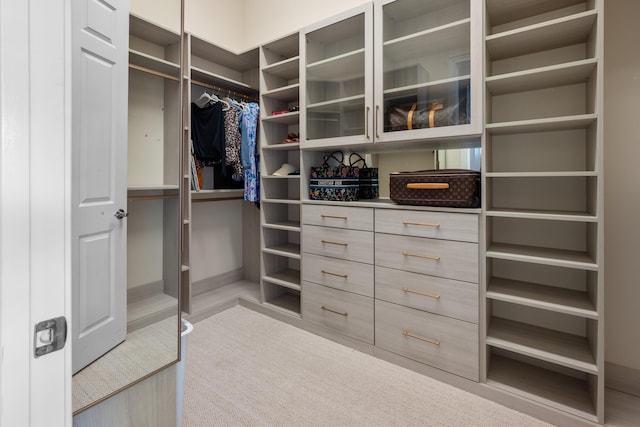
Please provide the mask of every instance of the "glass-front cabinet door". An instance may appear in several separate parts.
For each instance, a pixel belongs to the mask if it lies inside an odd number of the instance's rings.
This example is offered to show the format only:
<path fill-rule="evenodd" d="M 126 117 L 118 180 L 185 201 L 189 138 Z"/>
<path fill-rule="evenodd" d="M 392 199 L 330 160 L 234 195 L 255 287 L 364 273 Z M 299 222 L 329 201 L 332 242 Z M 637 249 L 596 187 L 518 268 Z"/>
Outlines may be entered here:
<path fill-rule="evenodd" d="M 479 135 L 482 130 L 481 104 L 482 36 L 482 21 L 481 0 L 381 0 L 375 2 L 375 67 L 375 137 L 377 142 Z"/>
<path fill-rule="evenodd" d="M 373 142 L 373 118 L 372 113 L 373 95 L 373 4 L 367 4 L 305 29 L 301 47 L 301 56 L 305 59 L 301 71 L 305 106 L 301 119 L 303 134 L 302 146 L 307 148 L 337 146 Z"/>

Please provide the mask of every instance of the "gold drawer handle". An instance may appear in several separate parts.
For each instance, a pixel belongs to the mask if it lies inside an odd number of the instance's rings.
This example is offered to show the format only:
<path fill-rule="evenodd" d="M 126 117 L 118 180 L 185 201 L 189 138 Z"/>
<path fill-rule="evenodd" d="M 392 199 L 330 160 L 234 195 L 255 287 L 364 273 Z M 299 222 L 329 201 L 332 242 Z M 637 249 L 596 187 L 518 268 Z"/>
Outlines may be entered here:
<path fill-rule="evenodd" d="M 348 217 L 344 216 L 336 216 L 332 215 L 322 214 L 320 215 L 322 219 L 326 218 L 339 219 L 348 220 Z"/>
<path fill-rule="evenodd" d="M 403 221 L 403 225 L 410 225 L 421 226 L 439 228 L 440 226 L 440 224 L 435 223 L 423 223 L 407 221 Z"/>
<path fill-rule="evenodd" d="M 322 240 L 320 241 L 324 244 L 329 244 L 343 246 L 348 246 L 348 243 L 340 242 L 336 242 L 324 240 Z"/>
<path fill-rule="evenodd" d="M 421 258 L 423 259 L 427 259 L 436 261 L 440 261 L 440 257 L 438 256 L 433 256 L 414 254 L 407 251 L 403 251 L 402 253 L 404 256 Z"/>
<path fill-rule="evenodd" d="M 348 313 L 338 311 L 328 308 L 327 307 L 323 305 L 322 307 L 321 305 L 321 309 L 329 312 L 337 314 L 343 316 L 348 316 Z"/>
<path fill-rule="evenodd" d="M 405 287 L 403 290 L 406 293 L 410 293 L 427 297 L 435 299 L 440 299 L 440 295 L 436 294 L 432 294 L 424 293 L 417 291 L 409 289 Z"/>
<path fill-rule="evenodd" d="M 412 334 L 408 331 L 407 330 L 403 330 L 403 335 L 407 337 L 413 338 L 419 340 L 435 345 L 439 346 L 440 345 L 440 341 L 438 340 L 434 340 L 418 336 Z"/>
<path fill-rule="evenodd" d="M 321 273 L 324 274 L 335 276 L 343 278 L 347 278 L 348 276 L 347 274 L 343 274 L 330 272 L 325 270 L 321 270 Z"/>

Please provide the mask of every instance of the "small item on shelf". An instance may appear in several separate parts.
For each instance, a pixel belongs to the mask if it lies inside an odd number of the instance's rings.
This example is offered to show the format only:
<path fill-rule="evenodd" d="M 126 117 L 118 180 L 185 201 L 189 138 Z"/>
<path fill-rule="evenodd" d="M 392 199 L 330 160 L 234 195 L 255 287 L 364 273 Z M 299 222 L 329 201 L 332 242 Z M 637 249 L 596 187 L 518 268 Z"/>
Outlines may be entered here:
<path fill-rule="evenodd" d="M 299 106 L 293 106 L 288 109 L 289 112 L 295 112 L 299 111 Z"/>
<path fill-rule="evenodd" d="M 344 154 L 340 151 L 336 151 L 324 156 L 322 167 L 311 167 L 310 176 L 310 191 L 309 196 L 311 200 L 353 201 L 358 201 L 359 185 L 359 167 L 347 166 L 343 163 Z M 336 166 L 328 165 L 332 159 Z"/>
<path fill-rule="evenodd" d="M 287 163 L 283 163 L 280 168 L 273 173 L 274 176 L 284 176 L 291 175 L 296 170 L 295 166 L 292 165 Z"/>
<path fill-rule="evenodd" d="M 280 111 L 275 111 L 271 114 L 274 116 L 278 115 L 285 114 L 289 113 L 289 110 L 278 110 Z"/>
<path fill-rule="evenodd" d="M 427 206 L 469 208 L 476 208 L 480 206 L 480 172 L 466 169 L 444 169 L 442 170 L 427 170 L 411 172 L 391 172 L 390 177 L 390 199 L 397 204 Z"/>
<path fill-rule="evenodd" d="M 292 133 L 288 133 L 287 137 L 284 141 L 284 143 L 295 143 L 299 142 L 299 134 Z"/>

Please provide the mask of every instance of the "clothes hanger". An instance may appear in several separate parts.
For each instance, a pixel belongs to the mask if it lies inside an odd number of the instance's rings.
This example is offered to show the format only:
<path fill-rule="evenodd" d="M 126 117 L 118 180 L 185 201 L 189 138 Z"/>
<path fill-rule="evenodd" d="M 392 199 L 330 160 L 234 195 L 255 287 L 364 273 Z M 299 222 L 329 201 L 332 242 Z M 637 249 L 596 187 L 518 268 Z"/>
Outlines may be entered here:
<path fill-rule="evenodd" d="M 209 104 L 212 100 L 211 96 L 205 91 L 204 91 L 199 98 L 195 101 L 194 102 L 198 107 L 202 108 Z"/>

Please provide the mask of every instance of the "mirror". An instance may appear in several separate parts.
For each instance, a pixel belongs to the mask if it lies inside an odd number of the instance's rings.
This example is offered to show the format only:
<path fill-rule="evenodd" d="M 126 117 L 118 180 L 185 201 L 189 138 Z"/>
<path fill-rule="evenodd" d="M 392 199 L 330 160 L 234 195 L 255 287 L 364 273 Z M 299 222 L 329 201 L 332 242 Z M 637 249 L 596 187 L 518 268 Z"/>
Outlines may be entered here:
<path fill-rule="evenodd" d="M 126 216 L 121 220 L 126 227 L 126 282 L 113 284 L 126 298 L 111 300 L 118 306 L 110 316 L 124 316 L 121 336 L 114 340 L 110 337 L 104 353 L 87 358 L 86 362 L 76 364 L 80 353 L 90 346 L 73 345 L 74 370 L 72 407 L 74 415 L 115 394 L 179 360 L 181 317 L 179 301 L 181 271 L 182 187 L 181 160 L 181 46 L 180 27 L 171 30 L 136 16 L 132 5 L 132 14 L 129 18 L 129 36 L 127 174 Z M 74 301 L 73 316 L 84 316 L 96 306 Z M 97 301 L 111 298 L 109 291 L 102 296 L 83 296 L 79 301 Z M 181 2 L 177 1 L 172 17 L 180 16 Z M 83 269 L 90 275 L 97 275 L 90 265 Z M 81 263 L 83 258 L 77 255 L 72 262 Z M 76 176 L 72 185 L 80 185 Z M 103 283 L 110 283 L 110 279 L 103 279 Z"/>
<path fill-rule="evenodd" d="M 436 150 L 434 154 L 435 156 L 435 169 L 468 169 L 477 171 L 481 171 L 481 148 L 464 148 L 460 149 L 454 149 Z"/>

